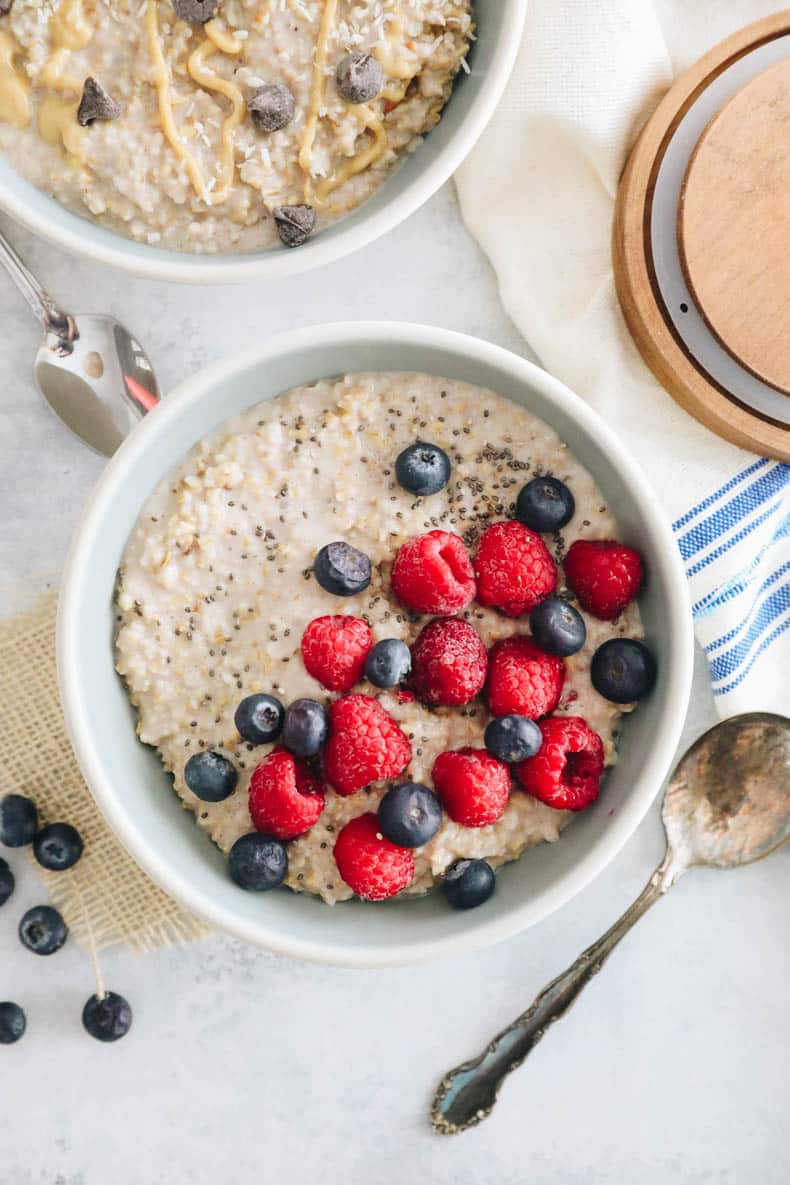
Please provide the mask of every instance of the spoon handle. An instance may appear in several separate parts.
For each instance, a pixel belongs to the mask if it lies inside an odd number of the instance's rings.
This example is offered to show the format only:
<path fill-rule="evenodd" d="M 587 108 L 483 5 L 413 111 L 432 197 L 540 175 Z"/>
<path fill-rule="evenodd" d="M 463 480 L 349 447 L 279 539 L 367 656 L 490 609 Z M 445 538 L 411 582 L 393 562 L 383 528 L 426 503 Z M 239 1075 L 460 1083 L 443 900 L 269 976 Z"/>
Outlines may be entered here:
<path fill-rule="evenodd" d="M 670 863 L 669 854 L 657 869 L 643 890 L 633 903 L 605 934 L 583 952 L 570 967 L 547 985 L 525 1012 L 494 1038 L 482 1054 L 448 1072 L 441 1081 L 434 1098 L 431 1115 L 434 1128 L 439 1134 L 455 1134 L 478 1123 L 491 1113 L 502 1083 L 509 1073 L 520 1066 L 551 1024 L 564 1015 L 590 980 L 600 969 L 610 953 L 636 922 L 667 891 L 681 870 Z"/>
<path fill-rule="evenodd" d="M 46 331 L 69 341 L 73 338 L 74 324 L 72 318 L 59 308 L 22 261 L 5 236 L 0 231 L 0 262 L 15 284 Z"/>

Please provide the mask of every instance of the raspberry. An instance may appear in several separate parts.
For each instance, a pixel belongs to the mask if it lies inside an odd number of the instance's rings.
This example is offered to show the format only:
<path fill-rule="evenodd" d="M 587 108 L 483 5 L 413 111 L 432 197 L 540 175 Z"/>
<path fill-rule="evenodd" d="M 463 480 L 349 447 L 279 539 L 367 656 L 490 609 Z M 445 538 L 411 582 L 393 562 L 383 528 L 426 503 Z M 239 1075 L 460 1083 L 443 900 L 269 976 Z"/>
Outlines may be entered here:
<path fill-rule="evenodd" d="M 460 705 L 469 703 L 481 690 L 485 681 L 487 666 L 487 653 L 480 637 L 470 624 L 456 618 L 441 618 L 432 621 L 424 627 L 412 647 L 412 686 L 421 702 L 430 705 Z"/>
<path fill-rule="evenodd" d="M 371 812 L 352 818 L 340 831 L 334 847 L 334 856 L 341 878 L 359 897 L 372 901 L 379 901 L 395 896 L 412 881 L 414 873 L 414 857 L 412 851 L 397 845 L 385 838 L 379 829 L 378 816 Z"/>
<path fill-rule="evenodd" d="M 319 784 L 304 766 L 283 749 L 275 749 L 264 758 L 252 774 L 249 790 L 249 806 L 251 818 L 256 829 L 279 840 L 287 840 L 304 833 L 316 823 L 324 807 L 324 794 Z"/>
<path fill-rule="evenodd" d="M 562 658 L 547 654 L 538 648 L 530 637 L 525 635 L 515 635 L 496 642 L 489 653 L 487 698 L 490 711 L 495 716 L 515 714 L 537 719 L 551 712 L 557 707 L 565 677 L 565 664 Z"/>
<path fill-rule="evenodd" d="M 526 790 L 541 801 L 556 809 L 581 811 L 598 797 L 600 779 L 604 766 L 603 746 L 600 736 L 591 729 L 581 717 L 552 717 L 541 722 L 542 746 L 536 755 L 527 759 L 515 767 L 517 777 Z"/>
<path fill-rule="evenodd" d="M 411 744 L 398 725 L 375 698 L 359 694 L 353 694 L 335 701 L 330 708 L 330 736 L 324 753 L 324 765 L 327 778 L 339 795 L 348 796 L 376 781 L 397 777 L 411 761 Z"/>
<path fill-rule="evenodd" d="M 348 691 L 362 676 L 366 657 L 373 645 L 373 636 L 366 622 L 352 616 L 335 616 L 329 615 L 314 619 L 307 627 L 303 635 L 301 645 L 304 664 L 309 674 L 331 691 Z"/>
<path fill-rule="evenodd" d="M 521 523 L 512 520 L 492 524 L 482 533 L 474 566 L 478 582 L 477 599 L 483 605 L 496 607 L 509 616 L 516 617 L 526 613 L 555 590 L 556 582 L 556 571 L 552 558 L 540 536 Z"/>
<path fill-rule="evenodd" d="M 474 598 L 476 588 L 472 564 L 463 542 L 458 535 L 440 530 L 433 530 L 425 535 L 409 540 L 401 546 L 396 556 L 392 571 L 392 589 L 399 601 L 409 609 L 417 613 L 452 614 L 465 608 Z"/>
<path fill-rule="evenodd" d="M 610 540 L 577 540 L 570 547 L 564 561 L 566 577 L 583 608 L 593 615 L 604 620 L 614 620 L 637 595 L 643 582 L 643 565 L 638 552 L 616 541 Z"/>
<path fill-rule="evenodd" d="M 465 747 L 456 751 L 448 751 L 439 755 L 434 764 L 432 774 L 434 785 L 450 818 L 465 827 L 481 827 L 494 823 L 502 816 L 508 801 L 511 781 L 508 766 L 494 758 L 484 749 Z"/>

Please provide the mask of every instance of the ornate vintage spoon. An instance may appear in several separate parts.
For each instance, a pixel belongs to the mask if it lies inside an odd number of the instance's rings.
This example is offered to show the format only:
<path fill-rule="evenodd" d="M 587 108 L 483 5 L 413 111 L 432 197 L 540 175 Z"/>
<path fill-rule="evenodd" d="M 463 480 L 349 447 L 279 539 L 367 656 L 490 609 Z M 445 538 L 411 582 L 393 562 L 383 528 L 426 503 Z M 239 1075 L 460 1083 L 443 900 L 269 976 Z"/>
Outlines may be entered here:
<path fill-rule="evenodd" d="M 44 290 L 4 237 L 0 233 L 0 261 L 44 327 L 45 339 L 36 356 L 34 372 L 37 385 L 48 404 L 71 431 L 96 451 L 108 456 L 114 452 L 138 420 L 159 401 L 159 390 L 152 366 L 141 345 L 120 323 L 108 316 L 84 314 L 73 316 L 62 311 Z"/>
<path fill-rule="evenodd" d="M 614 925 L 538 995 L 526 1011 L 494 1039 L 482 1054 L 450 1071 L 441 1081 L 431 1108 L 434 1129 L 441 1134 L 454 1134 L 475 1125 L 491 1113 L 504 1078 L 524 1061 L 550 1024 L 562 1017 L 633 924 L 689 869 L 700 866 L 726 869 L 749 863 L 773 851 L 790 836 L 790 719 L 765 713 L 749 713 L 726 720 L 702 735 L 679 761 L 665 794 L 662 816 L 668 844 L 665 857 L 637 899 Z"/>

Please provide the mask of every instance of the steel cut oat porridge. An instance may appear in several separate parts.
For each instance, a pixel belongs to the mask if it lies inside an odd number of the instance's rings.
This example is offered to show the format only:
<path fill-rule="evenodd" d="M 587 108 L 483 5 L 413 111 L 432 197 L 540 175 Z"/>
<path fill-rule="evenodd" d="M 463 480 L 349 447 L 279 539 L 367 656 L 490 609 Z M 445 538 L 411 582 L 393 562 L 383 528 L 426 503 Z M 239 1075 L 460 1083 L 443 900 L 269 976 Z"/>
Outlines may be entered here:
<path fill-rule="evenodd" d="M 174 249 L 205 253 L 266 248 L 281 241 L 292 247 L 373 195 L 394 165 L 437 123 L 474 36 L 470 0 L 4 0 L 0 5 L 0 146 L 17 172 L 70 208 L 134 239 Z"/>
<path fill-rule="evenodd" d="M 499 394 L 420 373 L 351 374 L 296 389 L 246 412 L 200 443 L 147 501 L 124 555 L 118 583 L 116 662 L 137 712 L 140 741 L 156 747 L 185 806 L 225 853 L 252 830 L 249 790 L 255 768 L 290 780 L 270 821 L 308 800 L 293 787 L 293 762 L 281 745 L 245 743 L 233 721 L 240 702 L 257 693 L 275 697 L 285 708 L 304 697 L 335 708 L 324 759 L 296 766 L 326 800 L 311 798 L 310 828 L 287 843 L 287 885 L 333 902 L 354 896 L 333 858 L 337 837 L 350 820 L 376 811 L 388 787 L 408 781 L 439 789 L 438 755 L 485 748 L 491 707 L 501 717 L 515 685 L 494 672 L 494 647 L 529 646 L 529 614 L 498 611 L 496 580 L 512 581 L 517 552 L 503 566 L 484 557 L 510 532 L 533 548 L 516 593 L 547 572 L 572 603 L 561 565 L 575 541 L 617 540 L 617 525 L 594 481 L 549 426 Z M 573 815 L 528 792 L 506 766 L 492 758 L 504 797 L 483 825 L 456 821 L 472 816 L 453 786 L 442 787 L 443 814 L 435 835 L 404 858 L 408 893 L 426 892 L 461 858 L 484 858 L 493 867 L 515 858 L 529 845 L 556 840 Z M 609 621 L 583 611 L 586 637 L 578 652 L 528 668 L 527 696 L 543 696 L 559 670 L 550 722 L 580 717 L 601 740 L 604 764 L 614 763 L 618 720 L 628 706 L 605 699 L 591 684 L 590 663 L 597 649 L 610 638 L 641 638 L 640 614 L 633 600 Z M 451 535 L 460 554 L 477 556 L 465 605 L 449 612 L 419 613 L 408 607 L 406 556 L 415 545 L 445 537 Z M 513 520 L 518 492 L 536 475 L 552 475 L 574 496 L 575 510 L 563 529 L 540 537 Z M 432 618 L 440 635 L 446 630 L 472 640 L 469 662 L 457 661 L 433 671 L 444 689 L 428 693 L 416 665 L 426 645 L 413 645 Z M 417 441 L 430 441 L 449 462 L 449 480 L 429 497 L 408 492 L 399 456 Z M 369 585 L 342 597 L 327 590 L 337 573 L 316 564 L 316 556 L 332 541 L 344 541 L 370 561 Z M 372 643 L 387 639 L 406 641 L 416 667 L 384 690 L 366 679 L 362 667 Z M 212 753 L 235 773 L 222 801 L 207 801 L 188 787 L 184 767 L 194 756 Z M 379 713 L 369 735 L 358 728 L 341 737 L 341 712 Z M 388 765 L 364 747 L 391 731 L 397 765 Z M 436 579 L 461 586 L 439 556 Z M 463 694 L 456 692 L 478 664 L 481 678 Z M 487 661 L 489 683 L 479 693 Z"/>

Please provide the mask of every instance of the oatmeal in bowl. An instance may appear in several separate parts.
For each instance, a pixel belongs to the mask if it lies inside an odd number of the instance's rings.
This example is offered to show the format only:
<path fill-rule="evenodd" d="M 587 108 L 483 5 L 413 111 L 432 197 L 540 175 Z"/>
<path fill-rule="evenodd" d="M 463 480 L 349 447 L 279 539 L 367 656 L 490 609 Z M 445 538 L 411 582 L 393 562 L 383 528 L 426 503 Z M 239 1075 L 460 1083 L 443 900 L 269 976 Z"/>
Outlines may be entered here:
<path fill-rule="evenodd" d="M 137 712 L 139 740 L 157 749 L 179 797 L 229 860 L 232 879 L 245 888 L 265 889 L 282 884 L 328 902 L 421 895 L 441 884 L 449 903 L 465 908 L 485 902 L 494 889 L 494 870 L 534 845 L 555 842 L 576 814 L 606 793 L 606 770 L 616 762 L 620 717 L 654 689 L 656 659 L 645 645 L 638 605 L 644 566 L 638 551 L 619 541 L 619 527 L 597 484 L 549 425 L 490 390 L 425 373 L 357 373 L 302 386 L 247 411 L 201 442 L 147 500 L 123 557 L 117 592 L 116 662 Z"/>
<path fill-rule="evenodd" d="M 163 889 L 212 924 L 273 951 L 351 966 L 387 966 L 472 950 L 521 932 L 581 891 L 621 849 L 659 790 L 679 739 L 689 695 L 693 642 L 685 578 L 672 534 L 627 450 L 579 397 L 523 358 L 465 335 L 400 322 L 317 325 L 274 338 L 187 380 L 136 428 L 103 472 L 72 542 L 59 597 L 58 672 L 67 731 L 94 799 L 127 851 Z M 624 715 L 650 667 L 634 662 L 641 641 L 656 659 L 655 688 Z"/>
<path fill-rule="evenodd" d="M 0 149 L 17 172 L 69 209 L 116 233 L 157 248 L 204 254 L 264 251 L 274 246 L 298 247 L 369 199 L 439 120 L 458 72 L 464 69 L 475 30 L 471 0 L 171 0 L 5 0 L 0 7 Z"/>

